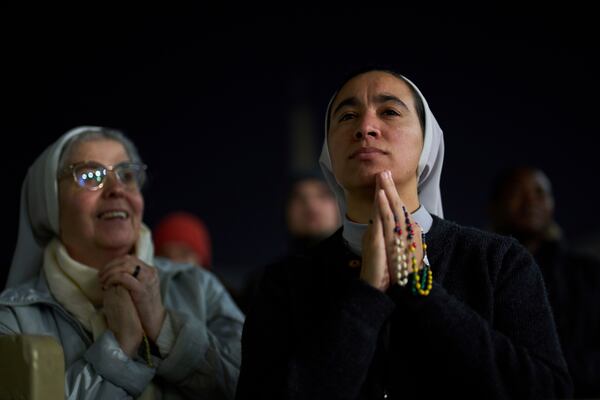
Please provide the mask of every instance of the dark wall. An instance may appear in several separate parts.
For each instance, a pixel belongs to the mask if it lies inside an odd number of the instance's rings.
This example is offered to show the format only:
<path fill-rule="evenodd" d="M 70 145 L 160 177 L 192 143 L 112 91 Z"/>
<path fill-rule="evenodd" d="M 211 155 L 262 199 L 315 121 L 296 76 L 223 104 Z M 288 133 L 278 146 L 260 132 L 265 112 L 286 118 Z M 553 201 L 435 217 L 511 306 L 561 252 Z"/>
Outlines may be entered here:
<path fill-rule="evenodd" d="M 146 221 L 151 227 L 161 215 L 174 208 L 191 210 L 204 217 L 214 237 L 214 264 L 258 266 L 271 260 L 286 249 L 281 216 L 282 192 L 289 172 L 288 119 L 293 104 L 308 104 L 315 114 L 314 141 L 322 143 L 321 119 L 329 97 L 342 75 L 369 62 L 393 65 L 414 81 L 423 91 L 445 134 L 446 154 L 442 185 L 446 217 L 468 225 L 486 226 L 485 202 L 492 176 L 501 168 L 518 163 L 536 164 L 546 171 L 555 185 L 558 219 L 570 236 L 596 230 L 600 219 L 593 211 L 597 202 L 596 95 L 598 89 L 597 34 L 585 12 L 515 17 L 513 13 L 484 13 L 476 17 L 459 14 L 411 15 L 385 9 L 329 15 L 229 16 L 190 12 L 186 16 L 77 18 L 12 17 L 5 13 L 2 34 L 3 155 L 0 166 L 4 172 L 5 247 L 0 264 L 8 269 L 16 238 L 20 184 L 33 159 L 64 131 L 81 124 L 105 125 L 125 130 L 139 146 L 152 177 L 146 191 Z"/>

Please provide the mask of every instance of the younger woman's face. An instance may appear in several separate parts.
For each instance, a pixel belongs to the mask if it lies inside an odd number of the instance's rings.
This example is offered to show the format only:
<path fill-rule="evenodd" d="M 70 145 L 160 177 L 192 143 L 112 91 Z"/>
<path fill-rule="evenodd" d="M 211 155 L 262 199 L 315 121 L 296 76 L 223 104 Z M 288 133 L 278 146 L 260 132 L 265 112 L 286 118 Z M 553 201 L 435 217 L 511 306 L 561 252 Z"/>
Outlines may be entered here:
<path fill-rule="evenodd" d="M 338 181 L 347 191 L 375 185 L 375 174 L 385 170 L 391 170 L 397 186 L 412 185 L 416 188 L 417 168 L 423 145 L 423 133 L 415 106 L 413 95 L 407 83 L 387 72 L 373 71 L 355 77 L 346 83 L 339 92 L 334 101 L 331 108 L 328 142 L 333 171 Z"/>

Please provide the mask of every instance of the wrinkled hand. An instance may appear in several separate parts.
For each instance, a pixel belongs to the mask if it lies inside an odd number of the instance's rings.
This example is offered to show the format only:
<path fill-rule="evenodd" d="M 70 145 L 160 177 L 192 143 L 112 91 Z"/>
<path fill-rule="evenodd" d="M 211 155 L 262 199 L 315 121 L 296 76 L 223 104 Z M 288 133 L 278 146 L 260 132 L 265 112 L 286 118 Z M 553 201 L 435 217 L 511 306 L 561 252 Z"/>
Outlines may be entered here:
<path fill-rule="evenodd" d="M 166 315 L 166 311 L 163 305 L 160 290 L 160 286 L 158 274 L 155 268 L 149 266 L 135 256 L 127 255 L 113 260 L 100 270 L 99 275 L 100 282 L 103 287 L 109 287 L 115 285 L 119 285 L 127 289 L 135 306 L 138 315 L 144 330 L 147 335 L 151 340 L 156 341 L 163 323 Z M 136 266 L 141 267 L 136 277 L 132 275 L 136 271 Z"/>
<path fill-rule="evenodd" d="M 384 171 L 376 175 L 376 186 L 372 221 L 369 225 L 363 237 L 362 248 L 363 252 L 360 278 L 372 286 L 382 291 L 386 291 L 391 284 L 397 283 L 397 268 L 395 238 L 399 236 L 393 231 L 396 225 L 394 216 L 397 217 L 402 231 L 401 238 L 407 247 L 413 242 L 415 243 L 415 250 L 414 254 L 417 261 L 417 270 L 422 264 L 423 255 L 421 234 L 422 230 L 412 219 L 408 209 L 410 223 L 412 223 L 413 237 L 411 241 L 407 241 L 406 221 L 403 208 L 405 205 L 399 196 L 390 171 Z M 411 258 L 413 253 L 409 251 L 407 260 L 410 274 L 413 270 Z"/>
<path fill-rule="evenodd" d="M 112 286 L 103 291 L 103 305 L 108 327 L 112 331 L 124 352 L 131 357 L 136 353 L 141 343 L 144 334 L 144 330 L 129 292 L 123 286 Z"/>

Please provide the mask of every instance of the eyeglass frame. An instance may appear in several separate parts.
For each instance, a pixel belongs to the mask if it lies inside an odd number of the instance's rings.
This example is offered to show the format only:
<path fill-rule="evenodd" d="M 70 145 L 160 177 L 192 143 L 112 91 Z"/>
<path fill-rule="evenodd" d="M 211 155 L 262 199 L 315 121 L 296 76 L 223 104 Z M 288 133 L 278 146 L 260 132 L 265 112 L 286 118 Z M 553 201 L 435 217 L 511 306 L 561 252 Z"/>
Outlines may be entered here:
<path fill-rule="evenodd" d="M 137 186 L 139 190 L 144 185 L 146 178 L 145 172 L 147 169 L 147 165 L 142 163 L 131 161 L 124 161 L 117 164 L 106 166 L 100 162 L 89 160 L 78 162 L 64 167 L 57 175 L 57 180 L 61 180 L 71 174 L 76 185 L 80 188 L 92 191 L 101 190 L 104 186 L 105 180 L 108 176 L 108 172 L 101 182 L 96 186 L 91 187 L 81 186 L 79 183 L 78 177 L 75 171 L 77 167 L 92 163 L 102 167 L 108 171 L 113 172 L 120 183 L 127 185 L 121 179 L 118 174 L 114 171 L 116 167 L 125 164 L 140 166 L 140 172 L 144 174 L 141 180 Z"/>

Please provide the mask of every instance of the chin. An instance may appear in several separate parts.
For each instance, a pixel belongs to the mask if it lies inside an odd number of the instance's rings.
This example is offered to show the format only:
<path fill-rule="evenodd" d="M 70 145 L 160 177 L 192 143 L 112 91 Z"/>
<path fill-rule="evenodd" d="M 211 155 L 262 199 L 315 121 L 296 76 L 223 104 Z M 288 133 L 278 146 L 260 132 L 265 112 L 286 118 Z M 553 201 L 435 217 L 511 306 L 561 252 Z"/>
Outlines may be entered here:
<path fill-rule="evenodd" d="M 377 170 L 364 170 L 358 171 L 353 174 L 348 174 L 347 179 L 340 182 L 344 188 L 348 190 L 355 189 L 370 187 L 374 187 L 376 183 L 376 174 L 384 170 L 382 169 Z"/>
<path fill-rule="evenodd" d="M 134 247 L 137 241 L 137 236 L 130 234 L 121 235 L 117 234 L 111 237 L 100 238 L 99 242 L 104 248 L 117 250 L 118 249 L 128 248 L 130 249 Z"/>

